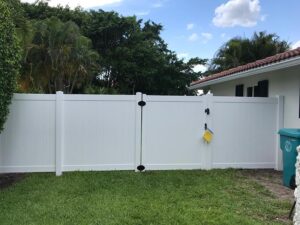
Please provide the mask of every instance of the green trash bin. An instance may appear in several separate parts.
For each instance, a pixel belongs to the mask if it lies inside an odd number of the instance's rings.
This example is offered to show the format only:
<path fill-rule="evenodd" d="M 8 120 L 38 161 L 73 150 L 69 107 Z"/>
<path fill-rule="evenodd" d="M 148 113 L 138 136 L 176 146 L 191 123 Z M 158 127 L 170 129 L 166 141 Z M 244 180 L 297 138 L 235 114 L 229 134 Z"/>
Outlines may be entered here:
<path fill-rule="evenodd" d="M 283 182 L 284 186 L 292 188 L 292 187 L 294 183 L 296 168 L 295 168 L 297 153 L 297 148 L 300 144 L 300 129 L 280 129 L 279 133 L 280 135 L 280 147 L 283 153 Z"/>

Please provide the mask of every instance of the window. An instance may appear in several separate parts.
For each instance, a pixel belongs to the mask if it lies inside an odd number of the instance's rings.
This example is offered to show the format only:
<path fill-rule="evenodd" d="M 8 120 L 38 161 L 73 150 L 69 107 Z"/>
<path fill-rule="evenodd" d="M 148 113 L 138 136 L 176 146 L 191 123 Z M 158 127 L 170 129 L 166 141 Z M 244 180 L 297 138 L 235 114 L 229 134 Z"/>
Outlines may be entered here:
<path fill-rule="evenodd" d="M 261 97 L 258 95 L 260 95 L 259 91 L 260 92 L 259 90 L 259 86 L 254 86 L 254 97 Z"/>
<path fill-rule="evenodd" d="M 248 97 L 269 97 L 269 81 L 267 80 L 261 80 L 263 81 L 259 81 L 256 86 L 252 87 L 247 87 L 246 92 L 247 92 L 246 95 Z M 243 97 L 244 95 L 244 85 L 242 84 L 238 85 L 236 85 L 235 90 L 235 96 L 239 97 Z M 299 118 L 300 116 L 300 108 L 299 110 Z M 300 96 L 299 97 L 300 99 Z"/>
<path fill-rule="evenodd" d="M 239 97 L 243 97 L 244 95 L 244 85 L 240 84 L 242 85 L 237 85 L 236 88 L 235 92 L 235 96 Z"/>
<path fill-rule="evenodd" d="M 268 97 L 269 95 L 269 81 L 267 80 L 262 80 L 264 81 L 260 81 L 258 82 L 259 92 L 259 97 Z"/>
<path fill-rule="evenodd" d="M 254 87 L 254 97 L 269 97 L 269 81 L 267 80 L 262 80 L 264 81 L 259 81 L 257 85 L 255 86 Z M 248 88 L 247 91 L 248 93 Z"/>
<path fill-rule="evenodd" d="M 253 95 L 253 87 L 248 87 L 247 90 L 247 97 L 252 97 Z"/>

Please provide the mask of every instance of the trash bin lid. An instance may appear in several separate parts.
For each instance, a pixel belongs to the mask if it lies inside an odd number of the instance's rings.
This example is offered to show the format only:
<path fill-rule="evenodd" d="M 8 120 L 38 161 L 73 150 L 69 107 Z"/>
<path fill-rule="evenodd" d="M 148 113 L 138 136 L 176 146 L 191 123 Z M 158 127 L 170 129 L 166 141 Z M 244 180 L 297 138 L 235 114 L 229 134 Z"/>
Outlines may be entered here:
<path fill-rule="evenodd" d="M 295 129 L 283 128 L 285 129 L 280 129 L 278 133 L 281 135 L 287 136 L 289 137 L 300 138 L 300 129 Z"/>

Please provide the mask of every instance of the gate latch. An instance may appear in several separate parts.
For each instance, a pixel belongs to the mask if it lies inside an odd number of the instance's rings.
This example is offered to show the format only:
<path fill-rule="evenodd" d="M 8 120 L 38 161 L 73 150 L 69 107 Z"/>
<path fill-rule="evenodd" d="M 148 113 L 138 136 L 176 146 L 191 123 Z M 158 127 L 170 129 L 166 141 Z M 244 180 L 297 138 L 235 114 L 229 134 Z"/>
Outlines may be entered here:
<path fill-rule="evenodd" d="M 211 109 L 207 108 L 206 107 L 205 112 L 208 116 L 210 114 L 210 110 Z"/>

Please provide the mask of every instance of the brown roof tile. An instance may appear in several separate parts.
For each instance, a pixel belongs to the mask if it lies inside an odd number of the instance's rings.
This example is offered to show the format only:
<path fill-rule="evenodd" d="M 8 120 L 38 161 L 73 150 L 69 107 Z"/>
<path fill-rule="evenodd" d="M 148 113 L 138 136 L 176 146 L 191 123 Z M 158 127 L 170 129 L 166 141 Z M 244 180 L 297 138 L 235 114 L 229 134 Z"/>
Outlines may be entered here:
<path fill-rule="evenodd" d="M 237 73 L 245 71 L 275 63 L 289 59 L 298 56 L 300 56 L 300 47 L 295 49 L 291 50 L 268 57 L 264 59 L 258 60 L 254 62 L 250 63 L 227 70 L 217 73 L 205 78 L 191 83 L 191 86 L 202 83 L 212 80 L 231 75 Z"/>

